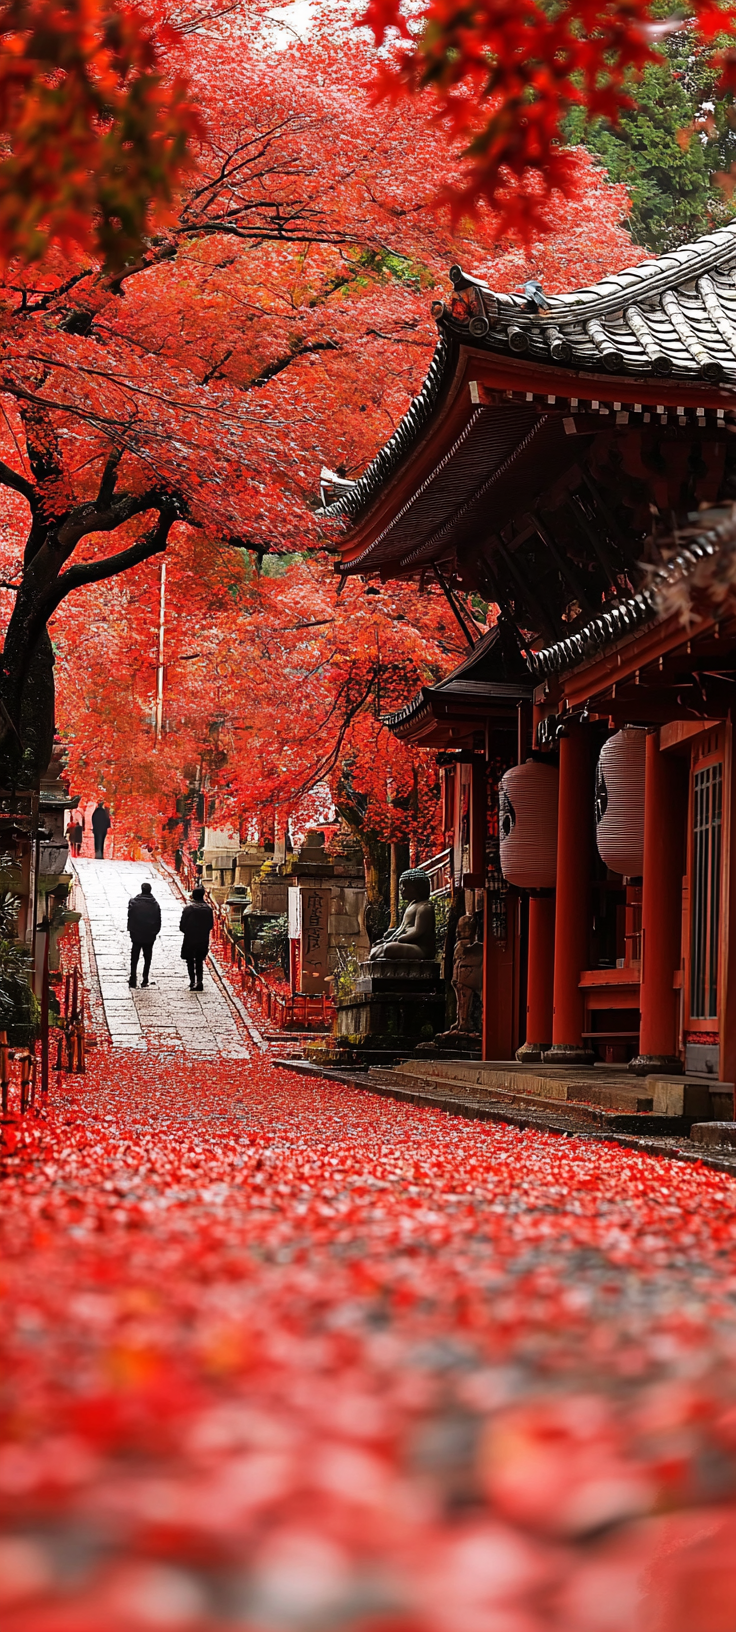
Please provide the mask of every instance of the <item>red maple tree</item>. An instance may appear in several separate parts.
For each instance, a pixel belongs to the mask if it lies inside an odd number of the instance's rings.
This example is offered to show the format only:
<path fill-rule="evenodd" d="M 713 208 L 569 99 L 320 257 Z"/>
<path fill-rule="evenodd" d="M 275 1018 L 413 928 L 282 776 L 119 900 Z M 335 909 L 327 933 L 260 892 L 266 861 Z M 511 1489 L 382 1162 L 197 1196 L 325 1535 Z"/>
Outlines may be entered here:
<path fill-rule="evenodd" d="M 99 253 L 108 267 L 119 269 L 140 249 L 161 208 L 169 206 L 183 178 L 194 167 L 196 147 L 204 134 L 201 116 L 193 101 L 187 75 L 168 71 L 167 58 L 182 42 L 177 29 L 150 11 L 116 0 L 6 0 L 0 7 L 0 129 L 4 137 L 0 168 L 0 260 L 38 260 L 51 244 L 76 245 L 88 253 Z"/>
<path fill-rule="evenodd" d="M 572 107 L 583 107 L 588 120 L 603 116 L 615 124 L 622 111 L 633 106 L 636 81 L 648 64 L 659 60 L 655 46 L 665 33 L 688 23 L 697 39 L 721 46 L 717 53 L 723 90 L 736 86 L 736 52 L 727 45 L 736 10 L 731 0 L 690 0 L 687 19 L 680 13 L 665 17 L 655 0 L 560 0 L 553 7 L 540 0 L 424 0 L 418 8 L 401 0 L 369 0 L 360 20 L 370 29 L 381 52 L 375 70 L 376 95 L 395 101 L 429 92 L 431 111 L 465 161 L 461 183 L 450 182 L 438 191 L 457 219 L 485 203 L 499 215 L 502 231 L 514 230 L 525 241 L 555 228 L 555 195 L 575 196 L 580 182 L 574 155 L 564 140 L 564 122 Z"/>
<path fill-rule="evenodd" d="M 37 268 L 8 271 L 2 320 L 8 344 L 0 386 L 6 631 L 0 689 L 3 710 L 2 775 L 33 779 L 45 757 L 53 722 L 52 648 L 45 632 L 49 618 L 70 680 L 61 718 L 87 745 L 75 764 L 88 792 L 118 777 L 141 833 L 162 799 L 160 773 L 149 764 L 152 660 L 156 639 L 155 559 L 172 539 L 189 575 L 190 632 L 169 663 L 200 649 L 206 624 L 209 673 L 187 659 L 185 686 L 196 692 L 173 757 L 162 751 L 171 796 L 206 747 L 218 709 L 217 663 L 231 654 L 234 623 L 256 630 L 250 556 L 286 552 L 298 556 L 279 590 L 266 577 L 257 582 L 258 617 L 285 629 L 289 596 L 305 598 L 300 618 L 316 627 L 274 724 L 273 672 L 282 672 L 263 644 L 263 681 L 259 690 L 244 635 L 227 685 L 249 695 L 271 745 L 238 784 L 244 811 L 270 798 L 289 804 L 309 774 L 332 774 L 335 751 L 362 753 L 369 782 L 378 758 L 366 720 L 377 716 L 373 692 L 356 712 L 352 700 L 367 690 L 368 658 L 349 646 L 351 598 L 344 599 L 344 643 L 339 659 L 323 662 L 330 627 L 309 614 L 309 600 L 335 597 L 329 567 L 309 554 L 324 541 L 313 511 L 320 463 L 358 471 L 390 434 L 424 375 L 434 339 L 429 307 L 454 259 L 484 268 L 500 288 L 533 270 L 552 292 L 630 262 L 631 243 L 618 225 L 626 200 L 579 154 L 580 192 L 572 208 L 558 200 L 557 232 L 527 256 L 502 237 L 490 213 L 454 234 L 431 206 L 441 180 L 453 177 L 443 139 L 414 104 L 370 110 L 370 49 L 357 37 L 330 39 L 318 31 L 277 54 L 226 24 L 187 37 L 181 56 L 206 115 L 208 136 L 198 171 L 167 228 L 151 238 L 142 254 L 112 277 L 87 256 L 49 251 Z M 424 676 L 415 654 L 445 639 L 447 612 L 435 613 L 422 602 L 414 656 L 388 616 L 372 610 L 393 679 L 381 686 L 382 708 L 400 705 Z M 296 688 L 305 701 L 290 745 L 286 729 Z M 89 724 L 74 721 L 82 686 Z M 115 723 L 118 747 L 103 747 Z M 300 731 L 310 755 L 293 750 Z M 289 750 L 289 778 L 277 769 Z"/>
<path fill-rule="evenodd" d="M 406 839 L 430 848 L 438 837 L 436 771 L 430 762 L 397 743 L 381 718 L 458 663 L 468 648 L 439 588 L 424 594 L 417 616 L 415 586 L 390 584 L 378 596 L 356 579 L 339 592 L 330 564 L 318 555 L 282 558 L 261 576 L 229 554 L 215 557 L 197 533 L 184 529 L 172 544 L 167 565 L 163 734 L 154 741 L 159 575 L 146 565 L 97 591 L 70 607 L 58 631 L 61 725 L 70 749 L 70 767 L 75 787 L 92 797 L 103 792 L 113 808 L 118 842 L 133 849 L 143 843 L 172 850 L 181 844 L 187 826 L 176 820 L 177 810 L 189 812 L 193 790 L 201 790 L 200 814 L 216 824 L 256 833 L 272 830 L 276 811 L 281 829 L 290 814 L 301 828 L 335 801 L 362 835 L 369 864 L 373 842 Z M 85 624 L 83 665 L 79 661 L 81 617 Z M 188 833 L 197 848 L 199 822 Z M 105 684 L 112 669 L 117 684 Z"/>

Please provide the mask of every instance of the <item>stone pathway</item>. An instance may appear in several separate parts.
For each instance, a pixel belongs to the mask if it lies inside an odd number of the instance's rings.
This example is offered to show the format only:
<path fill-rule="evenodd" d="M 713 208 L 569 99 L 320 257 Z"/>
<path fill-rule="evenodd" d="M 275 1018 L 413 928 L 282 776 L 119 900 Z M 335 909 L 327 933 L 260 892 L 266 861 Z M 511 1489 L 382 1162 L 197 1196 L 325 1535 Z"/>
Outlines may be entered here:
<path fill-rule="evenodd" d="M 203 993 L 189 992 L 186 966 L 180 958 L 181 938 L 179 924 L 183 902 L 153 864 L 79 858 L 74 864 L 83 895 L 106 1020 L 114 1046 L 138 1049 L 177 1050 L 200 1056 L 218 1056 L 231 1059 L 248 1058 L 251 1053 L 226 999 L 205 965 Z M 162 911 L 162 927 L 154 948 L 149 988 L 129 988 L 130 939 L 127 930 L 127 903 L 148 878 Z"/>

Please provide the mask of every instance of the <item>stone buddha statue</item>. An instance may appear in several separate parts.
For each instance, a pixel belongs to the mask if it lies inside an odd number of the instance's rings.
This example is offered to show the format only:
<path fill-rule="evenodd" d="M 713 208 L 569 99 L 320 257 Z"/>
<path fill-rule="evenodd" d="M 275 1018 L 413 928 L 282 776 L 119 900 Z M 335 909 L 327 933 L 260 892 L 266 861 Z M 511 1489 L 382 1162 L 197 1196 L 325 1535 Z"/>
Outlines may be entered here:
<path fill-rule="evenodd" d="M 407 962 L 430 961 L 434 959 L 436 950 L 435 908 L 430 899 L 431 888 L 429 876 L 420 869 L 410 869 L 401 875 L 400 892 L 408 903 L 399 926 L 373 947 L 370 954 L 369 962 Z"/>

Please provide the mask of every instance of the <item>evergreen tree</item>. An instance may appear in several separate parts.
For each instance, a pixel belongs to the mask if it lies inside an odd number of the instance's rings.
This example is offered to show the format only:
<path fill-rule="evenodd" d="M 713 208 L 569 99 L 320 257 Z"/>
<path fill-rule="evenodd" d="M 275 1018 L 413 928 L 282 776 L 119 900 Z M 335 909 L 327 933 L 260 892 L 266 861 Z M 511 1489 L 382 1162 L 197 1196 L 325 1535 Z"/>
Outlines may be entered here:
<path fill-rule="evenodd" d="M 662 47 L 662 65 L 650 66 L 631 90 L 637 104 L 614 126 L 602 120 L 584 128 L 583 110 L 575 110 L 568 121 L 568 138 L 580 142 L 605 165 L 611 180 L 626 185 L 632 205 L 626 224 L 634 241 L 658 254 L 685 243 L 731 219 L 736 211 L 730 169 L 736 158 L 733 99 L 717 95 L 718 72 L 713 66 L 714 49 L 697 45 L 690 27 L 671 35 Z"/>

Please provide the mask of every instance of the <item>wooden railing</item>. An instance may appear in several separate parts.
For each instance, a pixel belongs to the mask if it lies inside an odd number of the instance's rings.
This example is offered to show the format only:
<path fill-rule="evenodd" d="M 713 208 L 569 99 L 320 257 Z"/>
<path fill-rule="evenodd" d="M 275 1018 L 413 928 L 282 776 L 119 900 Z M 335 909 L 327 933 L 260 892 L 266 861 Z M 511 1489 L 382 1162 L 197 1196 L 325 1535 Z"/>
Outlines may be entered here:
<path fill-rule="evenodd" d="M 55 1027 L 57 1034 L 57 1048 L 55 1068 L 59 1073 L 65 1071 L 70 1074 L 84 1074 L 86 1070 L 86 1047 L 84 1017 L 84 996 L 78 968 L 65 972 L 60 1017 Z"/>
<path fill-rule="evenodd" d="M 429 876 L 431 885 L 431 896 L 436 896 L 448 893 L 452 886 L 452 848 L 448 848 L 425 861 L 421 861 L 418 865 Z"/>
<path fill-rule="evenodd" d="M 11 1097 L 17 1100 L 17 1113 L 23 1115 L 35 1104 L 38 1074 L 36 1053 L 33 1047 L 14 1048 L 8 1046 L 7 1032 L 3 1030 L 0 1034 L 0 1091 L 2 1107 L 3 1129 L 12 1121 L 12 1112 Z M 20 1065 L 20 1070 L 15 1079 L 10 1069 L 11 1062 Z"/>
<path fill-rule="evenodd" d="M 25 1046 L 16 1046 L 9 1044 L 6 1030 L 0 1030 L 0 1146 L 13 1149 L 14 1139 L 13 1130 L 19 1118 L 45 1104 L 48 1092 L 49 1041 L 52 1034 L 56 1033 L 56 1051 L 55 1068 L 58 1073 L 84 1074 L 86 1070 L 86 1048 L 83 986 L 79 969 L 75 966 L 65 972 L 60 993 L 60 1017 L 49 1026 L 46 1012 L 45 1031 L 42 1011 L 41 1038 Z"/>

